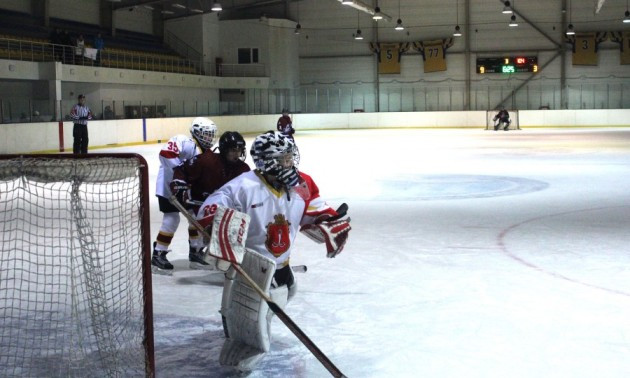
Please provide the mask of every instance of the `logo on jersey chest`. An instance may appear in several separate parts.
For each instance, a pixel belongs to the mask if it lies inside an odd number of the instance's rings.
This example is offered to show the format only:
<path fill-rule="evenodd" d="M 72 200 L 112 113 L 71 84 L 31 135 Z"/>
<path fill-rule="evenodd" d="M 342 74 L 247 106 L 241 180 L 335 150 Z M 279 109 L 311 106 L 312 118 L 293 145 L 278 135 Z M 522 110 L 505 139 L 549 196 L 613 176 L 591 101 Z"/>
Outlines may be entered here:
<path fill-rule="evenodd" d="M 278 257 L 287 251 L 290 246 L 290 239 L 289 228 L 290 224 L 282 214 L 278 214 L 274 216 L 274 222 L 267 225 L 267 237 L 265 243 L 267 250 L 275 256 Z"/>

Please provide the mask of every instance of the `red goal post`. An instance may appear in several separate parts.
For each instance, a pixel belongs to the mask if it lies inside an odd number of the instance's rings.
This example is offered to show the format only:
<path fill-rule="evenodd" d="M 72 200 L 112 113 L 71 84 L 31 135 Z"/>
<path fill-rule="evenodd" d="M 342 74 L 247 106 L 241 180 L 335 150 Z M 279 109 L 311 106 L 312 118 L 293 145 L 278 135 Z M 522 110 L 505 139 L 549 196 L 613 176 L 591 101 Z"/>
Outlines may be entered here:
<path fill-rule="evenodd" d="M 508 130 L 521 130 L 519 120 L 519 111 L 516 109 L 505 109 L 509 112 L 511 122 Z M 486 130 L 494 130 L 495 124 L 494 118 L 499 111 L 499 109 L 495 110 L 486 110 Z M 502 125 L 499 130 L 503 130 Z"/>
<path fill-rule="evenodd" d="M 38 155 L 0 155 L 0 233 L 2 238 L 0 257 L 0 376 L 155 376 L 153 327 L 148 166 L 144 158 L 136 154 Z"/>

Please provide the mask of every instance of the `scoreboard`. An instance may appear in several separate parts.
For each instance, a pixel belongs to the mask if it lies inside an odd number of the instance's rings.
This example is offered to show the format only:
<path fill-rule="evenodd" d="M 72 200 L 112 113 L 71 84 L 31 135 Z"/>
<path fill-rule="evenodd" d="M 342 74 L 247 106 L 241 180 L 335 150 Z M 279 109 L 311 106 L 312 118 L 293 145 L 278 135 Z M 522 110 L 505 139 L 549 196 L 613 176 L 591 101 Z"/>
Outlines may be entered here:
<path fill-rule="evenodd" d="M 538 66 L 537 57 L 529 57 L 517 56 L 519 57 L 483 58 L 476 58 L 476 71 L 478 74 L 493 73 L 505 73 L 507 74 L 523 72 L 531 72 L 535 73 L 538 72 Z"/>

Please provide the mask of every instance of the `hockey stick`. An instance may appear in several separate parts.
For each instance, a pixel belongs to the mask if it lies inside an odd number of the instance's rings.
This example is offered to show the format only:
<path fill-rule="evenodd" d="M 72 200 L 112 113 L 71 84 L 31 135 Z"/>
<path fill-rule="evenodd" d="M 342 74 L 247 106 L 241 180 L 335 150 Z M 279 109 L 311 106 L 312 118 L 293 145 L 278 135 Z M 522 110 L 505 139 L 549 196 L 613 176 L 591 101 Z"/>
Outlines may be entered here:
<path fill-rule="evenodd" d="M 324 220 L 329 222 L 334 221 L 343 217 L 347 214 L 348 206 L 346 203 L 343 203 L 336 209 L 337 215 L 327 219 Z"/>
<path fill-rule="evenodd" d="M 342 378 L 346 377 L 334 364 L 300 328 L 279 306 L 279 305 L 272 300 L 270 296 L 265 293 L 248 274 L 244 271 L 240 265 L 232 262 L 232 267 L 237 271 L 260 296 L 267 303 L 269 307 L 275 314 L 287 327 L 309 350 L 331 374 L 333 377 Z M 199 223 L 184 207 L 174 196 L 171 196 L 170 201 L 204 237 L 210 241 L 211 237 L 207 232 Z"/>

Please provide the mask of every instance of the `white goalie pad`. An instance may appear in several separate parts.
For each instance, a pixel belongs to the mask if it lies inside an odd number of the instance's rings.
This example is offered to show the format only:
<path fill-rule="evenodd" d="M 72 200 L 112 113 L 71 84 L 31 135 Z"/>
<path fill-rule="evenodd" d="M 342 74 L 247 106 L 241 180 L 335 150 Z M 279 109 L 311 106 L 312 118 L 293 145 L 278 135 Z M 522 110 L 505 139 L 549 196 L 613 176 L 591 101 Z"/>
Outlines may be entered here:
<path fill-rule="evenodd" d="M 215 260 L 211 256 L 233 263 L 241 264 L 245 251 L 245 243 L 247 236 L 250 219 L 250 216 L 232 209 L 220 206 L 216 206 L 216 211 L 209 217 L 213 217 L 212 226 L 210 233 L 211 238 L 204 259 L 208 264 L 215 264 Z M 203 219 L 199 221 L 203 224 Z"/>
<path fill-rule="evenodd" d="M 222 348 L 220 359 L 220 364 L 224 366 L 230 366 L 242 371 L 250 370 L 270 348 L 269 309 L 267 304 L 240 274 L 236 274 L 235 269 L 230 269 L 226 275 L 223 294 L 221 310 L 224 328 L 227 338 Z M 242 268 L 262 290 L 269 294 L 272 279 L 276 269 L 274 261 L 255 252 L 246 250 L 241 266 Z"/>

